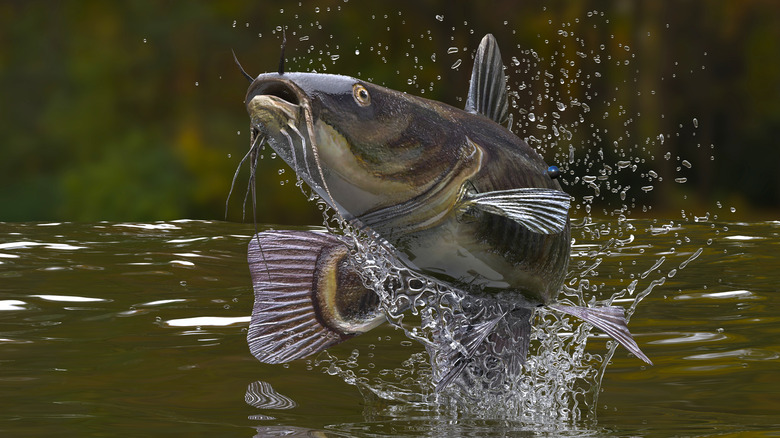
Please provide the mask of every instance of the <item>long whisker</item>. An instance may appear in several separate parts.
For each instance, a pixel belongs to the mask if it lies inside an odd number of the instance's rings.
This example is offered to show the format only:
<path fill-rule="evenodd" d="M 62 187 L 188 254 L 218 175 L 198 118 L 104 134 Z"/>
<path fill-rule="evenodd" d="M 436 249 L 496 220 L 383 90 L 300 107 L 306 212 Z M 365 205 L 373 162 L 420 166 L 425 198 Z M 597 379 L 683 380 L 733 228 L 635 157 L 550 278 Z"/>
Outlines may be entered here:
<path fill-rule="evenodd" d="M 256 215 L 255 179 L 260 146 L 265 142 L 265 136 L 261 135 L 259 131 L 250 125 L 250 146 L 249 150 L 241 160 L 234 174 L 226 203 L 225 217 L 227 218 L 229 202 L 231 196 L 239 173 L 245 161 L 249 158 L 250 164 L 250 175 L 247 192 L 245 193 L 242 211 L 242 222 L 245 218 L 245 210 L 247 197 L 251 189 L 252 194 L 253 220 L 255 235 L 260 253 L 269 281 L 271 281 L 270 272 L 264 253 L 260 244 Z"/>
<path fill-rule="evenodd" d="M 257 143 L 262 143 L 261 137 L 255 135 L 255 131 L 253 129 L 251 132 L 251 144 L 250 149 L 241 160 L 237 167 L 232 180 L 228 196 L 226 200 L 225 215 L 225 219 L 227 219 L 229 203 L 237 178 L 244 163 L 250 155 L 252 151 L 256 146 Z"/>
<path fill-rule="evenodd" d="M 283 39 L 281 47 L 281 51 L 279 64 L 278 73 L 280 76 L 284 74 L 284 67 L 285 69 L 284 61 L 285 61 L 284 57 L 287 40 L 286 39 L 286 26 L 282 28 L 283 35 Z"/>
<path fill-rule="evenodd" d="M 245 216 L 246 198 L 250 191 L 252 196 L 252 206 L 254 233 L 258 244 L 258 248 L 268 277 L 268 281 L 271 281 L 270 269 L 268 266 L 263 249 L 259 239 L 259 233 L 257 225 L 256 176 L 260 146 L 266 138 L 263 138 L 263 140 L 258 142 L 253 143 L 248 154 L 249 158 L 250 176 L 248 184 L 248 189 L 245 195 L 242 213 L 242 221 Z"/>
<path fill-rule="evenodd" d="M 306 155 L 306 151 L 305 140 L 298 130 L 292 125 L 288 123 L 288 127 L 292 129 L 294 133 L 298 135 L 301 140 L 303 155 L 303 161 L 305 168 L 306 175 L 309 175 L 310 178 L 313 177 L 309 165 Z M 294 142 L 287 130 L 283 129 L 280 132 L 282 133 L 290 144 L 291 149 L 294 148 Z M 300 180 L 300 174 L 297 170 L 295 175 L 297 175 Z"/>
<path fill-rule="evenodd" d="M 243 68 L 238 60 L 236 55 L 234 51 L 231 49 L 233 56 L 235 62 L 239 68 L 242 74 L 248 79 L 250 83 L 254 80 L 252 76 L 247 73 Z"/>
<path fill-rule="evenodd" d="M 249 152 L 249 158 L 250 162 L 249 165 L 250 174 L 243 202 L 242 209 L 242 222 L 245 218 L 246 203 L 251 190 L 253 197 L 253 204 L 255 201 L 254 195 L 255 193 L 254 189 L 256 180 L 256 172 L 258 161 L 258 147 L 252 147 Z"/>
<path fill-rule="evenodd" d="M 315 175 L 311 170 L 306 152 L 307 150 L 306 144 L 306 140 L 303 135 L 298 129 L 298 128 L 291 123 L 288 123 L 288 126 L 291 130 L 300 140 L 302 146 L 303 158 L 306 169 L 307 174 L 311 178 L 313 183 L 316 183 L 324 186 L 324 179 L 321 183 L 314 180 Z M 292 140 L 287 132 L 283 131 L 287 138 L 292 144 Z M 311 188 L 314 189 L 314 187 Z"/>

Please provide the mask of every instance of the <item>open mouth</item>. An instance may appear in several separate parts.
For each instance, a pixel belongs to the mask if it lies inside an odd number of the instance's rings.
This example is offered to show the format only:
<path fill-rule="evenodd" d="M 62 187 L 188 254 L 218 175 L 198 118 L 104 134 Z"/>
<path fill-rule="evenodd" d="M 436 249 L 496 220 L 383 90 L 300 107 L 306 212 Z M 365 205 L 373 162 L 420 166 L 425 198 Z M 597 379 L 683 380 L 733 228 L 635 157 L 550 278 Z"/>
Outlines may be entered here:
<path fill-rule="evenodd" d="M 291 167 L 295 174 L 314 190 L 318 196 L 332 206 L 334 202 L 328 190 L 323 170 L 319 162 L 314 134 L 314 124 L 305 95 L 293 82 L 277 78 L 270 78 L 263 80 L 259 80 L 251 86 L 247 96 L 246 105 L 252 122 L 253 138 L 262 138 Z M 259 148 L 262 142 L 254 143 L 251 148 Z M 250 161 L 250 166 L 254 167 L 254 163 Z"/>
<path fill-rule="evenodd" d="M 292 105 L 300 105 L 300 101 L 297 94 L 289 85 L 282 81 L 267 80 L 259 83 L 248 93 L 247 102 L 251 102 L 256 96 L 272 96 L 280 99 Z"/>

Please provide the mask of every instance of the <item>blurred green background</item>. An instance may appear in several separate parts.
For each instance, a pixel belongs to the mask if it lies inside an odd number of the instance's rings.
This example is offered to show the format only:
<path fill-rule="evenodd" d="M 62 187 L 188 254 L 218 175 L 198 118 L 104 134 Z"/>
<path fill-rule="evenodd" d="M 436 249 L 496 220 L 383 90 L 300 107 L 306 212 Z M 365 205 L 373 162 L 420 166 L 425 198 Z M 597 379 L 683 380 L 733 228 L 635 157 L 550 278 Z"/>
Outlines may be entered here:
<path fill-rule="evenodd" d="M 277 69 L 280 40 L 277 26 L 288 26 L 287 69 L 349 74 L 415 94 L 435 82 L 423 96 L 462 106 L 472 62 L 466 52 L 461 69 L 452 70 L 448 46 L 475 48 L 484 33 L 495 33 L 507 63 L 514 45 L 544 51 L 539 42 L 560 29 L 555 23 L 578 23 L 592 10 L 604 12 L 604 24 L 583 30 L 631 46 L 631 70 L 654 91 L 627 99 L 627 112 L 662 112 L 664 126 L 641 124 L 637 139 L 674 131 L 698 118 L 697 139 L 666 147 L 684 149 L 697 142 L 705 146 L 686 153 L 698 157 L 683 189 L 691 193 L 686 202 L 706 208 L 717 200 L 736 207 L 743 216 L 775 218 L 780 202 L 780 53 L 780 1 L 558 1 L 432 2 L 424 0 L 379 2 L 333 0 L 311 2 L 165 1 L 0 1 L 0 221 L 223 219 L 227 194 L 235 168 L 248 147 L 248 119 L 242 102 L 248 85 L 232 61 L 232 48 L 251 75 Z M 259 222 L 294 224 L 320 223 L 320 214 L 298 194 L 289 172 L 279 177 L 280 161 L 261 161 L 257 218 Z M 680 204 L 665 190 L 650 192 L 656 209 L 678 216 Z M 229 219 L 240 221 L 246 171 L 231 201 Z M 605 81 L 624 81 L 604 68 Z"/>

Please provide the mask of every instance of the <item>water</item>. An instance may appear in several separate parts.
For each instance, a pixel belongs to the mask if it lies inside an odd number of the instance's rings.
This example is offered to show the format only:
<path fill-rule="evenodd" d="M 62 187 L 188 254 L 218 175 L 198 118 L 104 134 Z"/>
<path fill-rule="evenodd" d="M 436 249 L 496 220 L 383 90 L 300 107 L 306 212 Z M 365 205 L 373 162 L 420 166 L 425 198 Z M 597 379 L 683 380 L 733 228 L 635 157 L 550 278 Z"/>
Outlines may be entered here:
<path fill-rule="evenodd" d="M 546 411 L 548 404 L 526 399 L 512 406 L 465 406 L 432 403 L 423 383 L 430 368 L 423 346 L 388 324 L 316 357 L 284 366 L 262 365 L 250 355 L 244 338 L 253 301 L 245 250 L 254 227 L 221 222 L 0 224 L 0 382 L 3 398 L 0 431 L 5 436 L 183 435 L 258 436 L 317 433 L 328 436 L 495 436 L 541 434 L 579 436 L 704 436 L 750 431 L 754 437 L 780 434 L 777 322 L 777 222 L 735 223 L 727 205 L 697 218 L 690 210 L 672 218 L 658 213 L 655 219 L 625 220 L 652 210 L 660 200 L 692 210 L 709 208 L 689 201 L 683 184 L 714 157 L 705 124 L 692 113 L 683 124 L 666 120 L 662 100 L 641 111 L 633 102 L 633 95 L 656 96 L 658 81 L 688 72 L 680 67 L 666 76 L 634 60 L 645 44 L 658 44 L 656 28 L 633 39 L 605 25 L 616 18 L 594 11 L 563 19 L 542 7 L 528 17 L 539 17 L 532 39 L 514 32 L 529 26 L 523 20 L 486 27 L 445 14 L 419 18 L 418 10 L 370 14 L 373 34 L 345 37 L 328 17 L 357 16 L 369 20 L 358 3 L 346 3 L 316 9 L 316 22 L 303 13 L 309 5 L 262 12 L 268 23 L 241 21 L 242 38 L 278 41 L 282 23 L 300 43 L 288 46 L 289 69 L 349 74 L 426 97 L 445 88 L 449 102 L 462 106 L 466 80 L 457 87 L 441 78 L 441 72 L 470 70 L 474 44 L 464 34 L 503 33 L 499 41 L 507 68 L 513 129 L 561 169 L 566 190 L 576 197 L 572 211 L 575 221 L 602 216 L 572 230 L 575 243 L 566 294 L 575 304 L 613 300 L 631 311 L 631 331 L 655 365 L 649 368 L 594 330 L 583 347 L 591 357 L 580 370 L 601 389 L 580 399 L 581 416 L 565 422 L 559 412 L 528 416 L 529 410 Z M 555 349 L 540 342 L 572 341 L 572 333 L 589 334 L 574 322 L 570 330 L 537 330 L 532 359 Z M 545 368 L 531 372 L 536 394 L 552 392 L 569 371 L 544 382 Z M 387 69 L 356 71 L 341 67 L 351 56 L 381 60 Z M 269 174 L 296 194 L 289 173 L 281 170 Z M 566 324 L 549 315 L 536 318 L 560 328 Z M 390 38 L 399 29 L 413 29 L 407 38 Z M 445 22 L 444 33 L 431 32 L 434 22 Z"/>
<path fill-rule="evenodd" d="M 246 260 L 246 247 L 253 226 L 220 222 L 0 224 L 0 378 L 2 405 L 0 432 L 7 436 L 181 435 L 252 436 L 318 430 L 355 436 L 500 436 L 547 430 L 556 435 L 653 436 L 685 435 L 700 436 L 753 430 L 756 437 L 780 433 L 780 351 L 777 306 L 779 222 L 729 223 L 690 220 L 673 224 L 657 220 L 628 221 L 636 238 L 581 276 L 605 291 L 619 291 L 638 279 L 634 295 L 619 303 L 625 305 L 654 280 L 665 278 L 637 307 L 629 325 L 640 346 L 656 364 L 650 367 L 618 348 L 607 367 L 594 413 L 586 413 L 580 421 L 553 426 L 529 423 L 495 413 L 451 412 L 422 404 L 384 400 L 345 382 L 343 376 L 326 370 L 351 369 L 358 376 L 397 382 L 402 390 L 405 374 L 426 362 L 422 346 L 388 325 L 329 350 L 330 354 L 284 366 L 259 364 L 248 352 L 245 336 L 253 299 Z M 611 221 L 600 221 L 575 231 L 574 268 L 595 256 L 586 250 L 594 241 L 603 247 L 602 237 L 585 240 L 586 229 L 614 225 Z M 607 355 L 606 337 L 594 331 L 585 348 L 591 354 Z M 681 270 L 678 265 L 697 249 L 696 242 L 703 242 L 701 254 Z M 690 239 L 689 251 L 670 252 L 682 235 Z M 260 392 L 249 405 L 245 399 L 249 386 Z M 663 256 L 663 265 L 641 278 Z M 274 392 L 262 396 L 269 384 Z"/>

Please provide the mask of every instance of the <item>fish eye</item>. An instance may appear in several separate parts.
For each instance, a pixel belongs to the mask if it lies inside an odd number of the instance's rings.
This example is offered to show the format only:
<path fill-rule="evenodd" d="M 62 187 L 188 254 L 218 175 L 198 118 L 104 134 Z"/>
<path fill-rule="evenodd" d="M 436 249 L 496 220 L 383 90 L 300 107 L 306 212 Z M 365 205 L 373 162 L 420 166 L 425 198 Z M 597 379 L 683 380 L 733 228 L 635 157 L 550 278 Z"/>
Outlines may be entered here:
<path fill-rule="evenodd" d="M 355 84 L 353 87 L 353 97 L 356 102 L 361 106 L 367 106 L 371 103 L 371 99 L 368 91 L 363 85 L 359 84 Z"/>

